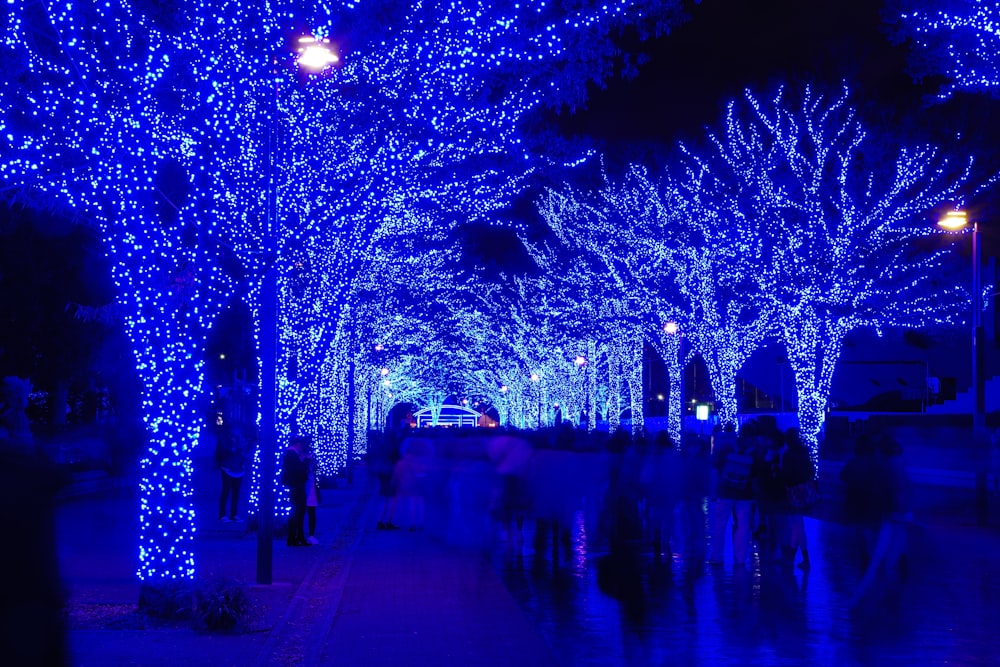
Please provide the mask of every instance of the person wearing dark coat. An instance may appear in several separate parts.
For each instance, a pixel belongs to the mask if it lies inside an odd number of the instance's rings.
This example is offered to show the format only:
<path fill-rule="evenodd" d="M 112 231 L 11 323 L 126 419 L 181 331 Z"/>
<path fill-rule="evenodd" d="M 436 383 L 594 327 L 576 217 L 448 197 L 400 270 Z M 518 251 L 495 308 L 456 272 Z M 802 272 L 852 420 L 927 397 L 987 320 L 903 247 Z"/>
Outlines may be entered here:
<path fill-rule="evenodd" d="M 288 533 L 287 542 L 288 546 L 308 546 L 304 528 L 304 520 L 306 512 L 307 492 L 307 484 L 309 477 L 309 461 L 304 457 L 309 445 L 308 437 L 300 436 L 295 436 L 291 439 L 289 447 L 283 453 L 281 462 L 282 466 L 281 481 L 289 490 L 290 501 L 292 507 L 288 522 Z"/>
<path fill-rule="evenodd" d="M 229 425 L 223 425 L 217 430 L 216 460 L 221 476 L 221 492 L 219 504 L 219 520 L 225 522 L 236 522 L 241 520 L 238 514 L 239 497 L 244 471 L 246 448 L 246 444 L 241 433 Z"/>

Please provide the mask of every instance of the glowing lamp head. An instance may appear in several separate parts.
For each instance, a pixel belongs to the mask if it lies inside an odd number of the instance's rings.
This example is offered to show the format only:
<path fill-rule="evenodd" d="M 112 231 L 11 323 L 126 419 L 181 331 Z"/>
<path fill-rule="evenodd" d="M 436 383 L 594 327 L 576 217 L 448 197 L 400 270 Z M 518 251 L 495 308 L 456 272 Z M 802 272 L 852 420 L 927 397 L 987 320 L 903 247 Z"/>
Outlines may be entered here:
<path fill-rule="evenodd" d="M 539 380 L 539 376 L 538 374 L 534 372 L 530 374 L 530 380 L 534 382 L 538 382 Z"/>
<path fill-rule="evenodd" d="M 581 355 L 577 355 L 574 361 L 575 365 L 581 366 L 586 365 L 587 361 L 585 357 Z"/>
<path fill-rule="evenodd" d="M 679 326 L 676 322 L 671 321 L 664 323 L 663 328 L 664 332 L 671 335 L 678 333 L 679 329 Z"/>
<path fill-rule="evenodd" d="M 937 225 L 943 229 L 950 231 L 959 231 L 965 228 L 968 224 L 967 212 L 960 210 L 953 210 L 947 212 L 944 218 L 938 221 Z"/>
<path fill-rule="evenodd" d="M 508 391 L 508 387 L 506 385 L 502 385 L 500 388 L 501 393 L 505 393 Z"/>
<path fill-rule="evenodd" d="M 328 39 L 324 38 L 320 39 L 310 36 L 303 36 L 298 39 L 297 52 L 297 63 L 305 69 L 318 72 L 323 70 L 339 61 L 339 57 L 334 51 Z"/>
<path fill-rule="evenodd" d="M 389 370 L 388 368 L 383 367 L 380 372 L 382 376 L 384 376 L 388 375 L 390 371 Z"/>

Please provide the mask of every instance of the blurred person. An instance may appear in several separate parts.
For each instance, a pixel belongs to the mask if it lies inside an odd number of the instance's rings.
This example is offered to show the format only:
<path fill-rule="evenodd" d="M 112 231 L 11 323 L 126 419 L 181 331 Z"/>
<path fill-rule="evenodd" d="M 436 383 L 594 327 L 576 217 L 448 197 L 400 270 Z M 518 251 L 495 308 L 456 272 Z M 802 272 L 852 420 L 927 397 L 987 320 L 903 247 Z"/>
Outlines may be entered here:
<path fill-rule="evenodd" d="M 879 581 L 890 589 L 895 588 L 908 571 L 908 559 L 907 550 L 909 530 L 914 522 L 912 507 L 912 492 L 911 483 L 902 458 L 902 446 L 891 436 L 883 436 L 876 441 L 876 462 L 874 479 L 880 492 L 874 495 L 879 518 L 878 530 L 867 567 L 850 604 L 855 607 Z"/>
<path fill-rule="evenodd" d="M 679 510 L 684 560 L 689 573 L 698 573 L 703 566 L 705 558 L 706 534 L 706 519 L 705 506 L 706 500 L 711 494 L 712 481 L 714 470 L 709 452 L 708 443 L 697 437 L 692 437 L 683 444 L 680 463 L 680 506 Z"/>
<path fill-rule="evenodd" d="M 815 470 L 807 447 L 801 438 L 798 428 L 791 428 L 786 432 L 780 466 L 780 476 L 785 490 L 812 481 L 815 477 Z M 798 564 L 798 568 L 808 571 L 811 566 L 803 515 L 804 509 L 787 504 L 785 531 L 781 541 L 782 558 L 785 562 L 793 563 L 797 553 L 801 553 L 802 559 Z"/>
<path fill-rule="evenodd" d="M 883 489 L 881 482 L 879 465 L 876 459 L 876 445 L 867 435 L 860 435 L 855 442 L 853 457 L 846 462 L 841 470 L 839 477 L 844 486 L 844 499 L 843 508 L 845 521 L 854 527 L 858 552 L 863 569 L 867 566 L 876 539 L 881 518 L 881 497 Z"/>
<path fill-rule="evenodd" d="M 736 437 L 734 425 L 728 423 L 713 439 L 712 457 L 716 473 L 714 500 L 712 504 L 712 528 L 709 563 L 713 565 L 722 565 L 727 529 L 731 525 L 734 562 L 739 567 L 746 566 L 750 552 L 752 536 L 752 524 L 755 505 L 755 478 L 758 472 L 755 457 L 755 438 L 748 432 Z"/>
<path fill-rule="evenodd" d="M 783 441 L 772 438 L 762 437 L 761 448 L 763 453 L 758 482 L 758 501 L 759 522 L 755 536 L 760 547 L 761 557 L 779 561 L 783 558 L 782 546 L 786 542 L 788 533 L 788 506 L 786 485 L 782 475 L 783 460 L 787 447 Z"/>
<path fill-rule="evenodd" d="M 309 446 L 309 439 L 304 436 L 293 436 L 288 447 L 283 453 L 281 461 L 282 466 L 281 481 L 288 489 L 292 508 L 288 521 L 288 529 L 287 542 L 288 546 L 296 547 L 309 545 L 304 532 L 304 521 L 306 510 L 307 491 L 306 487 L 309 475 L 309 464 L 306 458 L 306 452 Z"/>
<path fill-rule="evenodd" d="M 17 430 L 10 429 L 0 433 L 0 521 L 9 535 L 6 548 L 0 550 L 0 566 L 10 575 L 0 594 L 0 656 L 6 665 L 40 665 L 58 667 L 69 664 L 65 622 L 66 593 L 59 574 L 54 522 L 56 493 L 69 481 L 68 476 L 42 456 L 30 445 L 9 436 Z"/>
<path fill-rule="evenodd" d="M 408 437 L 402 443 L 400 449 L 401 455 L 394 465 L 391 482 L 395 491 L 395 497 L 406 500 L 408 512 L 408 527 L 410 531 L 422 530 L 424 526 L 425 505 L 424 490 L 427 467 L 424 459 L 432 445 L 429 439 Z"/>
<path fill-rule="evenodd" d="M 317 524 L 317 508 L 320 504 L 321 498 L 318 476 L 318 467 L 313 448 L 309 446 L 302 456 L 308 465 L 308 475 L 306 485 L 306 497 L 305 508 L 308 533 L 305 539 L 309 545 L 318 545 L 318 540 L 315 536 Z"/>
<path fill-rule="evenodd" d="M 488 455 L 496 473 L 490 505 L 491 516 L 500 525 L 505 545 L 511 551 L 519 550 L 523 541 L 523 528 L 526 516 L 533 506 L 530 491 L 529 468 L 534 454 L 532 444 L 526 439 L 516 435 L 499 434 L 489 438 L 486 447 Z"/>
<path fill-rule="evenodd" d="M 387 433 L 377 441 L 377 445 L 369 453 L 370 461 L 378 486 L 378 493 L 380 500 L 380 507 L 376 527 L 380 530 L 393 530 L 398 528 L 393 521 L 397 498 L 394 476 L 394 469 L 399 456 L 395 433 Z"/>
<path fill-rule="evenodd" d="M 645 459 L 641 473 L 641 484 L 647 504 L 647 525 L 654 551 L 654 557 L 659 558 L 665 554 L 669 557 L 679 545 L 675 544 L 675 510 L 680 496 L 679 483 L 679 459 L 672 439 L 666 431 L 661 431 L 655 436 L 652 451 Z"/>

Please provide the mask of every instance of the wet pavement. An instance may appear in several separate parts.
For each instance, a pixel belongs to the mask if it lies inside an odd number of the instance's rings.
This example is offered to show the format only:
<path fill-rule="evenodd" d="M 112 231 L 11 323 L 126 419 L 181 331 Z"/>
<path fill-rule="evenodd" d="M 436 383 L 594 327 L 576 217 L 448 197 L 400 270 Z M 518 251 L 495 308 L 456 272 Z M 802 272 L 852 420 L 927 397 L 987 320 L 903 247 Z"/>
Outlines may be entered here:
<path fill-rule="evenodd" d="M 548 549 L 537 556 L 530 547 L 495 559 L 505 583 L 543 635 L 561 665 L 629 665 L 997 665 L 1000 642 L 1000 538 L 994 530 L 942 526 L 909 528 L 908 573 L 898 582 L 883 574 L 858 604 L 852 603 L 863 575 L 852 528 L 831 522 L 805 519 L 813 567 L 807 572 L 795 567 L 762 563 L 756 550 L 752 568 L 735 568 L 727 551 L 727 565 L 719 568 L 696 564 L 689 570 L 678 555 L 656 559 L 649 551 L 640 556 L 638 566 L 620 576 L 635 578 L 638 593 L 618 599 L 609 596 L 598 582 L 601 553 L 588 550 L 577 537 L 571 552 L 554 561 Z"/>
<path fill-rule="evenodd" d="M 491 474 L 482 465 L 463 466 L 461 474 L 444 475 L 428 494 L 425 530 L 381 531 L 374 526 L 379 503 L 371 482 L 359 473 L 354 485 L 324 493 L 319 547 L 292 550 L 275 541 L 275 585 L 250 590 L 264 613 L 251 632 L 240 635 L 200 635 L 183 626 L 70 626 L 74 665 L 428 665 L 757 665 L 1000 665 L 1000 533 L 996 526 L 977 528 L 951 514 L 907 527 L 906 573 L 898 579 L 882 572 L 865 596 L 854 604 L 863 573 L 854 528 L 832 520 L 805 519 L 812 563 L 810 571 L 778 565 L 756 550 L 752 568 L 734 568 L 730 550 L 722 567 L 710 567 L 700 558 L 683 559 L 684 544 L 655 559 L 649 544 L 638 544 L 635 559 L 625 568 L 608 568 L 597 502 L 585 500 L 575 515 L 568 548 L 533 543 L 534 523 L 524 525 L 521 542 L 505 539 L 489 515 Z M 119 493 L 108 497 L 75 499 L 61 504 L 57 517 L 60 564 L 74 606 L 122 606 L 135 602 L 135 499 Z M 200 573 L 253 582 L 256 536 L 202 518 L 197 541 Z M 216 489 L 214 478 L 204 478 L 200 516 L 211 518 Z M 401 504 L 396 521 L 405 525 L 406 515 Z"/>

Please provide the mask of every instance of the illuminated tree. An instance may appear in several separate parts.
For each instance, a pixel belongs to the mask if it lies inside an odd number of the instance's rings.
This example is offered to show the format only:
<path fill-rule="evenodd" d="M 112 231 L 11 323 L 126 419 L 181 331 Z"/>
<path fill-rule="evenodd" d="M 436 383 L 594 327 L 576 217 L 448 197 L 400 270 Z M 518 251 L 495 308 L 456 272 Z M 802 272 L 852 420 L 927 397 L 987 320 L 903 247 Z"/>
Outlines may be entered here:
<path fill-rule="evenodd" d="M 1000 96 L 1000 5 L 991 0 L 900 0 L 891 18 L 897 36 L 915 43 L 911 59 L 916 75 L 937 74 L 944 76 L 949 80 L 942 92 L 945 97 L 962 90 L 986 93 L 994 97 Z"/>
<path fill-rule="evenodd" d="M 621 320 L 633 319 L 633 336 L 650 342 L 669 366 L 672 388 L 668 413 L 671 436 L 680 442 L 680 338 L 664 331 L 664 324 L 673 321 L 705 361 L 716 400 L 716 408 L 723 423 L 736 423 L 736 374 L 761 343 L 767 329 L 769 308 L 754 294 L 748 272 L 751 266 L 743 261 L 756 231 L 735 213 L 721 209 L 716 198 L 726 193 L 712 186 L 703 169 L 682 162 L 678 177 L 651 178 L 646 169 L 634 164 L 619 181 L 605 175 L 602 186 L 591 194 L 567 186 L 559 191 L 549 191 L 540 203 L 543 216 L 560 237 L 576 239 L 604 263 L 623 295 Z"/>
<path fill-rule="evenodd" d="M 260 273 L 274 265 L 279 275 L 279 428 L 286 434 L 295 418 L 307 424 L 327 465 L 345 460 L 350 416 L 358 413 L 356 366 L 362 347 L 359 319 L 370 278 L 386 268 L 373 250 L 413 224 L 449 226 L 503 206 L 526 175 L 540 165 L 521 130 L 524 118 L 543 105 L 579 104 L 590 81 L 600 81 L 613 71 L 612 30 L 633 21 L 646 33 L 660 31 L 677 19 L 679 3 L 650 1 L 519 3 L 352 2 L 313 13 L 299 11 L 299 3 L 255 4 L 235 0 L 113 3 L 14 0 L 3 5 L 0 104 L 0 192 L 29 205 L 48 205 L 92 221 L 103 230 L 144 389 L 143 401 L 149 444 L 141 463 L 139 575 L 144 581 L 194 577 L 191 451 L 198 438 L 203 349 L 208 328 L 230 299 L 247 298 L 260 325 Z M 321 12 L 319 34 L 342 38 L 342 66 L 323 81 L 305 81 L 291 70 L 284 41 L 291 25 Z"/>
<path fill-rule="evenodd" d="M 601 262 L 589 256 L 571 239 L 557 236 L 552 243 L 526 245 L 541 273 L 522 280 L 519 298 L 531 311 L 527 316 L 527 327 L 534 331 L 545 331 L 547 335 L 539 381 L 560 406 L 563 414 L 575 420 L 585 413 L 589 430 L 595 428 L 598 413 L 606 414 L 611 431 L 618 429 L 623 404 L 630 409 L 632 430 L 638 433 L 644 426 L 642 371 L 643 340 L 629 294 Z M 625 401 L 625 386 L 629 395 Z"/>
<path fill-rule="evenodd" d="M 769 301 L 795 376 L 800 428 L 815 457 L 832 379 L 847 333 L 863 327 L 917 326 L 950 318 L 958 311 L 963 300 L 955 287 L 942 280 L 940 269 L 944 251 L 926 251 L 919 241 L 940 232 L 926 219 L 933 206 L 960 201 L 959 190 L 968 178 L 968 162 L 955 166 L 930 145 L 891 149 L 892 137 L 869 135 L 849 103 L 847 89 L 826 97 L 807 85 L 799 94 L 784 86 L 767 100 L 747 92 L 743 102 L 730 102 L 722 131 L 710 134 L 705 151 L 686 150 L 689 159 L 706 173 L 717 207 L 757 229 L 732 256 L 756 282 L 755 292 Z"/>
<path fill-rule="evenodd" d="M 292 201 L 316 203 L 298 214 L 309 233 L 300 237 L 300 245 L 322 286 L 313 305 L 299 304 L 324 316 L 315 329 L 293 334 L 311 343 L 300 364 L 301 376 L 312 381 L 285 384 L 282 406 L 310 405 L 321 411 L 316 440 L 321 454 L 336 467 L 349 449 L 345 428 L 355 390 L 350 380 L 361 343 L 357 333 L 362 296 L 357 284 L 382 273 L 388 265 L 379 248 L 404 236 L 444 252 L 448 232 L 467 220 L 484 219 L 509 203 L 527 175 L 549 164 L 535 150 L 550 151 L 522 129 L 539 108 L 581 102 L 587 80 L 600 80 L 612 71 L 610 32 L 624 21 L 636 21 L 641 31 L 662 29 L 677 18 L 675 2 L 629 2 L 605 4 L 590 2 L 523 6 L 518 3 L 393 3 L 390 11 L 362 18 L 346 16 L 344 30 L 352 35 L 352 45 L 342 53 L 343 63 L 322 86 L 306 87 L 288 98 L 295 122 L 288 129 L 300 151 L 288 157 L 296 174 L 318 174 L 295 183 Z M 287 330 L 301 326 L 298 317 L 285 318 Z"/>

